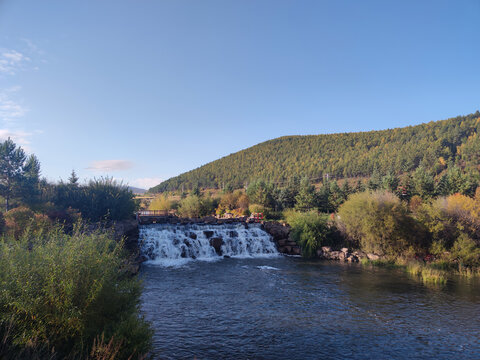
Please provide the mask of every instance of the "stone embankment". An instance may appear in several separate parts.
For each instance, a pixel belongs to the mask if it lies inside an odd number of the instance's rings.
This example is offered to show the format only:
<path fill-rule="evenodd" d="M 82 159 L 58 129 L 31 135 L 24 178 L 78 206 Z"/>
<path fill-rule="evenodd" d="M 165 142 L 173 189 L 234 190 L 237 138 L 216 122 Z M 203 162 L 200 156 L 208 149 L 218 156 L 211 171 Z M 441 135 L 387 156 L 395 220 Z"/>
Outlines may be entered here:
<path fill-rule="evenodd" d="M 272 236 L 273 240 L 277 246 L 278 251 L 283 254 L 292 255 L 301 255 L 301 250 L 297 243 L 290 237 L 290 227 L 286 224 L 281 223 L 277 222 L 264 222 L 263 225 L 264 230 Z"/>
<path fill-rule="evenodd" d="M 369 260 L 376 260 L 380 259 L 380 256 L 375 254 L 362 252 L 363 251 L 351 251 L 347 248 L 343 248 L 338 251 L 332 250 L 330 246 L 325 246 L 318 250 L 317 251 L 317 257 L 321 259 L 342 261 L 349 262 L 358 262 L 362 259 L 365 258 Z"/>

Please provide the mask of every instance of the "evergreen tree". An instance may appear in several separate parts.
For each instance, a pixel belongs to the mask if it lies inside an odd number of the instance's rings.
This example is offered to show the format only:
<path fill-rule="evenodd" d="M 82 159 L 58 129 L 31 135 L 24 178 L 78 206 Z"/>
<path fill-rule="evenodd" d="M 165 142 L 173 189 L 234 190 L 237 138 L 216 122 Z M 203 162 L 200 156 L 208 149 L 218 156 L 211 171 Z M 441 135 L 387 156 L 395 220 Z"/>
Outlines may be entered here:
<path fill-rule="evenodd" d="M 348 181 L 349 180 L 345 180 L 342 185 L 341 190 L 343 197 L 346 200 L 350 194 L 352 194 L 354 191 L 350 185 Z"/>
<path fill-rule="evenodd" d="M 78 177 L 75 171 L 76 170 L 72 170 L 70 177 L 68 179 L 70 184 L 76 186 L 78 185 L 79 178 Z"/>
<path fill-rule="evenodd" d="M 293 208 L 296 203 L 296 196 L 298 195 L 300 186 L 300 182 L 298 177 L 294 176 L 295 177 L 290 178 L 286 186 L 280 190 L 278 197 L 278 201 L 282 208 Z"/>
<path fill-rule="evenodd" d="M 399 184 L 399 180 L 397 176 L 394 174 L 390 172 L 388 172 L 382 179 L 382 188 L 391 192 L 395 192 L 397 189 Z"/>
<path fill-rule="evenodd" d="M 11 199 L 17 196 L 25 180 L 25 167 L 26 155 L 21 147 L 17 147 L 9 137 L 7 140 L 0 144 L 0 194 L 5 200 L 5 208 L 7 212 L 10 208 Z"/>
<path fill-rule="evenodd" d="M 371 176 L 367 183 L 367 188 L 372 191 L 374 191 L 380 188 L 382 183 L 382 179 L 380 174 L 377 168 L 375 167 Z"/>
<path fill-rule="evenodd" d="M 415 194 L 418 195 L 424 199 L 430 198 L 434 196 L 435 192 L 435 183 L 432 174 L 423 167 L 418 167 L 414 173 L 413 178 L 413 185 Z"/>
<path fill-rule="evenodd" d="M 366 189 L 365 185 L 363 184 L 361 180 L 358 180 L 355 187 L 354 192 L 355 193 L 357 193 L 364 192 Z"/>
<path fill-rule="evenodd" d="M 307 178 L 303 178 L 300 183 L 299 191 L 295 199 L 296 204 L 295 205 L 295 209 L 303 211 L 309 210 L 317 206 L 317 198 L 314 186 L 310 182 Z"/>

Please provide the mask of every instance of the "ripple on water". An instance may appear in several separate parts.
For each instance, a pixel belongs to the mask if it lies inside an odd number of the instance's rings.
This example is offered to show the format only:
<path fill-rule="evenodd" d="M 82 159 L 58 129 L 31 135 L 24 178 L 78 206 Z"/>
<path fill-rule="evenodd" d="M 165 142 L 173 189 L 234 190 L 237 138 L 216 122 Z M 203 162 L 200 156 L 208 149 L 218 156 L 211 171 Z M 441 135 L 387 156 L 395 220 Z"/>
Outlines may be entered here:
<path fill-rule="evenodd" d="M 160 359 L 231 359 L 324 359 L 351 358 L 355 359 L 404 358 L 468 359 L 477 358 L 480 351 L 480 300 L 479 287 L 456 284 L 451 288 L 435 289 L 428 288 L 401 273 L 386 269 L 372 270 L 354 265 L 311 262 L 295 258 L 280 257 L 269 259 L 267 263 L 264 259 L 227 259 L 211 263 L 195 262 L 179 268 L 167 268 L 152 266 L 143 267 L 144 291 L 142 298 L 142 308 L 145 315 L 152 323 L 155 330 L 154 341 L 155 356 Z"/>

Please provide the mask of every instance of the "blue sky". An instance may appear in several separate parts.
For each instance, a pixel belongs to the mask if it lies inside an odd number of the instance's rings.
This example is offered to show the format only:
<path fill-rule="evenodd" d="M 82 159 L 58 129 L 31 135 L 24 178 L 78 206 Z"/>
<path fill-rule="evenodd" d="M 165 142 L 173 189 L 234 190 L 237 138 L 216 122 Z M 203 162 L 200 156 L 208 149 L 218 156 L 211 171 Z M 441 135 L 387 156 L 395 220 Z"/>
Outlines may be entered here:
<path fill-rule="evenodd" d="M 260 142 L 283 135 L 332 133 L 401 127 L 470 113 L 480 109 L 480 1 L 356 1 L 208 0 L 76 1 L 0 0 L 0 138 L 10 137 L 41 159 L 43 175 L 52 180 L 66 179 L 73 168 L 84 179 L 107 174 L 135 186 L 150 187 L 165 179 Z"/>

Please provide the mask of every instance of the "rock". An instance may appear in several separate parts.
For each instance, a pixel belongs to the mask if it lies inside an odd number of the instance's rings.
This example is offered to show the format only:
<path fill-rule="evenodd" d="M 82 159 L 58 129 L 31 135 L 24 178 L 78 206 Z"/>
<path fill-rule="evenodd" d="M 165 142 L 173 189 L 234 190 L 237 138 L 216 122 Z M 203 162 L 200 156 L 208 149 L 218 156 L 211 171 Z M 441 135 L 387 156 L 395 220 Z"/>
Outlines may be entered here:
<path fill-rule="evenodd" d="M 205 230 L 204 233 L 204 234 L 207 238 L 208 239 L 212 237 L 214 233 L 214 232 L 209 230 Z"/>
<path fill-rule="evenodd" d="M 342 248 L 340 251 L 344 253 L 348 253 L 348 248 Z"/>
<path fill-rule="evenodd" d="M 330 254 L 329 258 L 332 260 L 339 260 L 340 256 L 340 254 L 344 254 L 342 252 L 338 251 L 331 251 Z"/>
<path fill-rule="evenodd" d="M 222 256 L 227 259 L 232 257 L 229 257 L 231 256 L 226 255 Z"/>
<path fill-rule="evenodd" d="M 236 231 L 230 231 L 229 234 L 230 237 L 234 238 L 238 237 L 238 232 Z"/>
<path fill-rule="evenodd" d="M 287 243 L 287 239 L 281 239 L 277 241 L 278 246 L 285 246 Z"/>
<path fill-rule="evenodd" d="M 290 227 L 273 221 L 268 221 L 270 222 L 265 222 L 263 225 L 265 231 L 271 235 L 275 241 L 277 241 L 283 239 L 287 239 L 290 232 Z"/>
<path fill-rule="evenodd" d="M 218 237 L 214 237 L 210 239 L 210 244 L 215 250 L 218 255 L 221 255 L 221 247 L 224 243 L 222 238 Z"/>
<path fill-rule="evenodd" d="M 331 251 L 331 247 L 327 246 L 323 246 L 325 247 L 322 247 L 322 251 L 325 253 L 330 253 Z"/>
<path fill-rule="evenodd" d="M 190 237 L 188 238 L 195 239 L 193 240 L 197 239 L 197 235 L 195 234 L 196 233 L 190 232 L 188 236 Z"/>
<path fill-rule="evenodd" d="M 367 253 L 366 256 L 369 260 L 379 260 L 380 258 L 380 256 L 372 253 Z"/>
<path fill-rule="evenodd" d="M 338 259 L 341 260 L 345 260 L 346 258 L 346 253 L 342 251 L 338 252 Z"/>
<path fill-rule="evenodd" d="M 300 247 L 296 246 L 294 247 L 292 247 L 292 254 L 295 255 L 299 255 L 301 254 L 301 250 Z"/>

